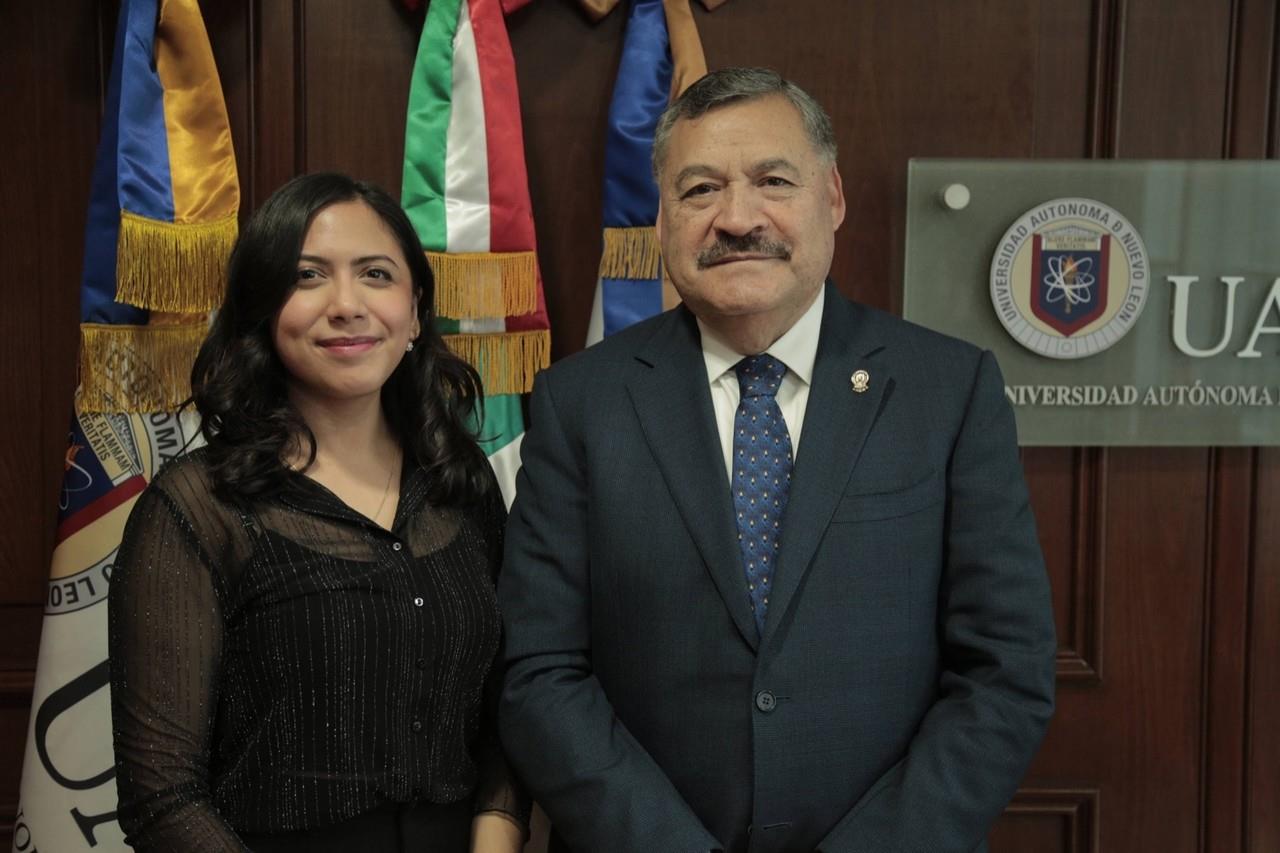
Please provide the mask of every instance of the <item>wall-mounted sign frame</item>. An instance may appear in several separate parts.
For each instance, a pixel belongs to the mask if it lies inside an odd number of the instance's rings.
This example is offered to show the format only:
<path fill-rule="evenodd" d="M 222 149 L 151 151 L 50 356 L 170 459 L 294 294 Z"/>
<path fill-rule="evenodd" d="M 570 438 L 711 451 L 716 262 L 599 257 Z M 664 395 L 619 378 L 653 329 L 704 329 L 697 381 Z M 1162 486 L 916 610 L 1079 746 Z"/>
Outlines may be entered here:
<path fill-rule="evenodd" d="M 1016 412 L 1022 445 L 1280 445 L 1280 161 L 1086 161 L 912 160 L 909 167 L 903 307 L 906 318 L 994 351 L 1004 372 L 1007 395 Z"/>

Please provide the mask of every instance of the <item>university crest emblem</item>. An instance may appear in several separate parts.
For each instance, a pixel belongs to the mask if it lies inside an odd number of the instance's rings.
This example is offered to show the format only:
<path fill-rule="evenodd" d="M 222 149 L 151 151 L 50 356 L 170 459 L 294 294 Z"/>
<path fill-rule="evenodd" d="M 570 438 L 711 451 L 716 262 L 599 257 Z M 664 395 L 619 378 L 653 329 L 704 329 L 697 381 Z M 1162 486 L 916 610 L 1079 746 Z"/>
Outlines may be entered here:
<path fill-rule="evenodd" d="M 1046 202 L 1027 212 L 1006 231 L 997 246 L 991 265 L 990 284 L 993 307 L 1009 334 L 1026 348 L 1051 358 L 1072 359 L 1092 355 L 1115 345 L 1134 324 L 1147 300 L 1148 258 L 1142 239 L 1130 222 L 1114 209 L 1091 199 L 1065 198 Z"/>

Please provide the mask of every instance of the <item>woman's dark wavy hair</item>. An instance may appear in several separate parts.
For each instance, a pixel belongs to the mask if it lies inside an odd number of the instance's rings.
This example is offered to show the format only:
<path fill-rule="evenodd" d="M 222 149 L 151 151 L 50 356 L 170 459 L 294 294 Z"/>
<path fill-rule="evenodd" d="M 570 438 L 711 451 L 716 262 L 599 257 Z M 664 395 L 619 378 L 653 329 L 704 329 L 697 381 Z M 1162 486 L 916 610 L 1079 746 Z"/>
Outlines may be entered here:
<path fill-rule="evenodd" d="M 298 260 L 308 228 L 317 213 L 331 204 L 358 200 L 369 206 L 393 233 L 407 261 L 417 299 L 420 335 L 382 388 L 382 405 L 401 446 L 425 469 L 430 500 L 437 504 L 467 505 L 476 502 L 491 487 L 491 472 L 468 423 L 483 407 L 481 384 L 475 369 L 449 351 L 433 324 L 434 280 L 414 228 L 398 203 L 378 187 L 333 172 L 298 176 L 276 191 L 249 220 L 237 239 L 229 261 L 227 294 L 195 361 L 191 377 L 192 401 L 202 418 L 201 432 L 207 443 L 215 494 L 224 499 L 243 502 L 279 491 L 288 475 L 282 459 L 299 449 L 309 453 L 308 465 L 315 461 L 315 436 L 289 401 L 286 389 L 288 374 L 273 346 L 273 322 L 296 282 Z"/>

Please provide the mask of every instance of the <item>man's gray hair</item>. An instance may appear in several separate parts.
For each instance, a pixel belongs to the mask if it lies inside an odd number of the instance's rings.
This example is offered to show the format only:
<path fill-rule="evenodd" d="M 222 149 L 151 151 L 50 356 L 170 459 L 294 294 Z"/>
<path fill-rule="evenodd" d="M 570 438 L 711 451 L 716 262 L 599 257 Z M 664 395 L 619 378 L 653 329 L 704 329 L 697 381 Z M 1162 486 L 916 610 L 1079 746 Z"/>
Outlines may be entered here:
<path fill-rule="evenodd" d="M 771 69 L 759 68 L 727 68 L 708 73 L 688 88 L 668 106 L 657 122 L 652 150 L 652 169 L 656 179 L 665 159 L 672 129 L 678 121 L 696 119 L 714 109 L 737 102 L 754 100 L 774 95 L 784 96 L 799 111 L 806 134 L 816 150 L 830 163 L 834 163 L 837 155 L 837 144 L 830 118 L 820 104 L 802 89 Z"/>

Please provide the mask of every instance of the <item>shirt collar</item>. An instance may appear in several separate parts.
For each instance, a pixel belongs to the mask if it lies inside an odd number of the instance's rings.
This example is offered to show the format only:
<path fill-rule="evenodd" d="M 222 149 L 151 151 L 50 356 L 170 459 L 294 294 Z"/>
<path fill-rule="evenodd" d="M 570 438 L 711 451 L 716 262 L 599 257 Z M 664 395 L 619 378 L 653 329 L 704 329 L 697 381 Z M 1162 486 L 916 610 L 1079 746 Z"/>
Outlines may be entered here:
<path fill-rule="evenodd" d="M 820 288 L 812 304 L 793 326 L 765 351 L 779 360 L 806 385 L 811 384 L 825 297 L 825 288 Z M 709 383 L 714 383 L 727 372 L 732 372 L 733 368 L 745 355 L 736 351 L 699 318 L 697 322 L 701 337 L 701 345 Z"/>
<path fill-rule="evenodd" d="M 327 488 L 299 471 L 289 470 L 286 476 L 285 485 L 277 497 L 281 502 L 297 510 L 315 515 L 339 519 L 381 531 L 385 530 L 351 508 Z M 410 453 L 405 453 L 402 459 L 399 500 L 395 516 L 396 523 L 409 517 L 427 500 L 426 474 Z"/>

